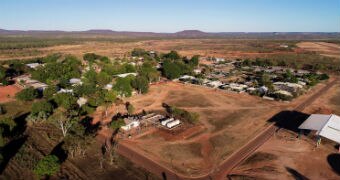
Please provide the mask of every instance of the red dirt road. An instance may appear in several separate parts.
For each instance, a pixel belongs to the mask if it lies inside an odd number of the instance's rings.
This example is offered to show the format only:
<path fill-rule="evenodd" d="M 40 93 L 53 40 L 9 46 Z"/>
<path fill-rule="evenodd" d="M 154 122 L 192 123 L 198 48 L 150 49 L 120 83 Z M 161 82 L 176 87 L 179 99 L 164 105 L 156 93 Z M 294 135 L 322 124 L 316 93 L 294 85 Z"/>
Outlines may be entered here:
<path fill-rule="evenodd" d="M 154 174 L 162 178 L 167 179 L 198 179 L 196 180 L 205 179 L 225 179 L 226 175 L 234 168 L 245 159 L 250 156 L 253 152 L 271 138 L 278 129 L 279 128 L 273 123 L 262 132 L 251 140 L 237 151 L 236 151 L 227 159 L 221 164 L 218 167 L 215 171 L 200 177 L 193 177 L 185 176 L 177 174 L 167 167 L 149 158 L 142 153 L 136 150 L 128 144 L 122 143 L 124 142 L 119 143 L 117 152 L 121 155 L 126 157 L 136 164 L 144 168 Z M 294 108 L 295 111 L 301 111 L 313 102 L 324 93 L 326 92 L 336 83 L 337 79 L 331 81 L 324 87 L 320 90 Z"/>

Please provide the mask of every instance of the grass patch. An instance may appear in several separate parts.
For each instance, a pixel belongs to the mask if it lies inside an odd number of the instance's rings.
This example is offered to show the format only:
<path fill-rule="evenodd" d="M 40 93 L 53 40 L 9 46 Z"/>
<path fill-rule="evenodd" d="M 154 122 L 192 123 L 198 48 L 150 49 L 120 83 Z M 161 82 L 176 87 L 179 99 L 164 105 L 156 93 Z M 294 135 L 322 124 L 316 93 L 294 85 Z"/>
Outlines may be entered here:
<path fill-rule="evenodd" d="M 6 112 L 5 114 L 1 115 L 0 114 L 0 118 L 7 117 L 15 118 L 22 115 L 27 113 L 30 112 L 31 108 L 32 102 L 25 102 L 17 101 L 13 101 L 11 102 L 10 102 L 2 104 Z"/>

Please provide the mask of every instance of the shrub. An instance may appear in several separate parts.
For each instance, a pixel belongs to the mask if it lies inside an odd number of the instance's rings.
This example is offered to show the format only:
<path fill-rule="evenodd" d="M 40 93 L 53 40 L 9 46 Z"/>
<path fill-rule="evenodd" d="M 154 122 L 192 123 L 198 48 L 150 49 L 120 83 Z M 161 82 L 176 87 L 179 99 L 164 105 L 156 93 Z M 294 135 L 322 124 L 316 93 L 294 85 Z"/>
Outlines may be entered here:
<path fill-rule="evenodd" d="M 31 101 L 38 97 L 38 95 L 39 95 L 37 90 L 31 87 L 29 88 L 27 88 L 16 94 L 16 98 L 19 100 L 24 101 Z"/>
<path fill-rule="evenodd" d="M 58 157 L 54 155 L 47 155 L 37 163 L 37 165 L 34 169 L 34 173 L 40 178 L 44 177 L 45 176 L 49 176 L 53 175 L 60 170 L 60 165 Z"/>
<path fill-rule="evenodd" d="M 49 102 L 45 100 L 42 101 L 33 103 L 32 106 L 31 113 L 32 115 L 36 115 L 40 112 L 43 112 L 47 114 L 48 115 L 52 113 L 53 109 L 53 105 Z"/>
<path fill-rule="evenodd" d="M 114 120 L 110 123 L 110 127 L 114 129 L 116 129 L 120 128 L 120 127 L 125 125 L 124 120 L 122 119 L 117 119 L 119 120 Z"/>

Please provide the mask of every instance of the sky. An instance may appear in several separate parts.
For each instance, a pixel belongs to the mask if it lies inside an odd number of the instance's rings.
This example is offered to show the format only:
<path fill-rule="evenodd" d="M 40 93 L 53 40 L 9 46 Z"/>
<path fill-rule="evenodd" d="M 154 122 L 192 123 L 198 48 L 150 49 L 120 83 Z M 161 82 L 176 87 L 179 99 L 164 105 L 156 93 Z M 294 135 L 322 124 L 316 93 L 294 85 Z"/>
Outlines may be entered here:
<path fill-rule="evenodd" d="M 185 30 L 199 30 L 207 32 L 340 32 L 340 0 L 0 0 L 0 29 L 21 30 L 55 30 L 78 31 L 93 29 L 108 29 L 119 31 L 160 32 L 175 32 Z"/>

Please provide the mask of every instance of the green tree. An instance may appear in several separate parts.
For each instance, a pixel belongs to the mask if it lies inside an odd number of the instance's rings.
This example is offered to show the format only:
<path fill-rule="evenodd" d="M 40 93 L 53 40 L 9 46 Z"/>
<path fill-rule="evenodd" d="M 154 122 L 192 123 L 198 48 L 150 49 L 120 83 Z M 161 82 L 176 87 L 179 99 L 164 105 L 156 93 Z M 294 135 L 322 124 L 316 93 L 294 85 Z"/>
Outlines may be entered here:
<path fill-rule="evenodd" d="M 51 99 L 53 96 L 53 95 L 57 93 L 57 87 L 53 85 L 52 85 L 48 87 L 43 91 L 43 97 L 47 99 Z"/>
<path fill-rule="evenodd" d="M 199 57 L 201 56 L 197 55 L 194 55 L 191 59 L 189 63 L 192 67 L 197 67 L 199 64 Z"/>
<path fill-rule="evenodd" d="M 45 176 L 51 176 L 58 172 L 60 168 L 60 163 L 58 157 L 54 155 L 47 155 L 37 163 L 36 167 L 34 168 L 34 172 L 39 178 L 43 178 Z"/>
<path fill-rule="evenodd" d="M 37 90 L 31 87 L 30 87 L 28 88 L 27 88 L 16 94 L 16 98 L 19 100 L 24 101 L 31 101 L 38 97 L 39 95 Z"/>
<path fill-rule="evenodd" d="M 112 81 L 112 77 L 108 75 L 108 74 L 104 72 L 100 72 L 97 76 L 96 78 L 97 82 L 98 85 L 103 86 L 107 84 Z"/>
<path fill-rule="evenodd" d="M 108 113 L 107 111 L 109 106 L 112 105 L 113 101 L 114 103 L 116 99 L 116 93 L 113 91 L 106 91 L 105 94 L 104 98 L 106 110 L 105 111 L 105 115 L 107 118 Z"/>
<path fill-rule="evenodd" d="M 82 96 L 89 96 L 95 93 L 96 93 L 97 89 L 96 84 L 92 82 L 87 82 L 89 83 L 85 83 L 81 85 L 79 85 L 74 87 L 74 92 L 77 96 L 81 97 Z"/>
<path fill-rule="evenodd" d="M 45 83 L 52 84 L 56 84 L 60 82 L 68 82 L 69 79 L 74 78 L 79 78 L 81 74 L 80 68 L 81 64 L 79 60 L 75 57 L 71 56 L 67 56 L 63 61 L 57 62 L 46 63 L 45 66 L 41 66 L 36 70 L 31 73 L 33 79 L 35 79 Z"/>
<path fill-rule="evenodd" d="M 118 129 L 123 126 L 125 125 L 124 120 L 122 119 L 119 119 L 111 121 L 110 126 L 110 127 L 114 129 Z"/>
<path fill-rule="evenodd" d="M 38 115 L 39 112 L 42 112 L 46 114 L 46 115 L 50 115 L 53 111 L 53 105 L 49 102 L 45 100 L 41 100 L 43 101 L 36 102 L 32 104 L 31 113 L 33 115 Z"/>
<path fill-rule="evenodd" d="M 135 108 L 134 107 L 131 103 L 127 103 L 126 107 L 129 115 L 132 115 L 134 112 Z"/>
<path fill-rule="evenodd" d="M 84 60 L 89 62 L 92 63 L 96 60 L 101 58 L 102 57 L 94 53 L 87 53 L 83 55 L 83 58 Z"/>
<path fill-rule="evenodd" d="M 158 81 L 158 80 L 160 76 L 160 75 L 159 71 L 149 63 L 145 62 L 147 63 L 143 63 L 143 64 L 140 68 L 138 72 L 140 76 L 142 76 L 146 77 L 149 83 L 153 82 Z"/>
<path fill-rule="evenodd" d="M 265 86 L 270 87 L 272 86 L 272 83 L 270 75 L 269 75 L 265 73 L 261 76 L 260 83 L 260 84 Z"/>
<path fill-rule="evenodd" d="M 69 131 L 72 127 L 72 126 L 78 122 L 79 118 L 79 114 L 77 110 L 72 110 L 58 109 L 50 118 L 52 122 L 53 123 L 57 126 L 56 127 L 60 129 L 64 137 L 66 137 Z"/>
<path fill-rule="evenodd" d="M 100 59 L 101 62 L 106 63 L 110 63 L 110 59 L 108 57 L 104 56 L 103 55 Z"/>
<path fill-rule="evenodd" d="M 75 109 L 73 108 L 77 107 L 77 103 L 76 102 L 77 100 L 72 94 L 68 93 L 60 93 L 56 94 L 53 98 L 56 103 L 59 106 L 57 107 L 62 107 L 66 109 Z"/>
<path fill-rule="evenodd" d="M 182 72 L 181 67 L 174 63 L 169 60 L 165 60 L 163 63 L 163 72 L 164 76 L 168 78 L 168 79 L 172 79 L 179 78 L 181 76 Z"/>
<path fill-rule="evenodd" d="M 283 74 L 284 80 L 284 81 L 288 82 L 297 83 L 298 81 L 298 80 L 290 70 L 286 70 L 285 74 Z"/>
<path fill-rule="evenodd" d="M 137 76 L 133 82 L 132 83 L 133 87 L 137 90 L 138 90 L 138 92 L 143 94 L 148 92 L 149 87 L 149 83 L 147 82 L 149 82 L 147 78 L 143 76 Z"/>
<path fill-rule="evenodd" d="M 133 90 L 131 85 L 131 81 L 134 80 L 130 77 L 127 77 L 123 78 L 117 78 L 116 81 L 115 85 L 113 87 L 114 90 L 118 92 L 117 93 L 121 96 L 123 96 L 128 97 L 132 95 L 132 90 Z"/>
<path fill-rule="evenodd" d="M 181 58 L 177 51 L 171 51 L 168 53 L 163 55 L 163 58 L 173 60 L 179 60 Z"/>
<path fill-rule="evenodd" d="M 143 49 L 139 48 L 134 48 L 131 53 L 132 56 L 143 56 L 148 54 L 148 52 Z"/>

